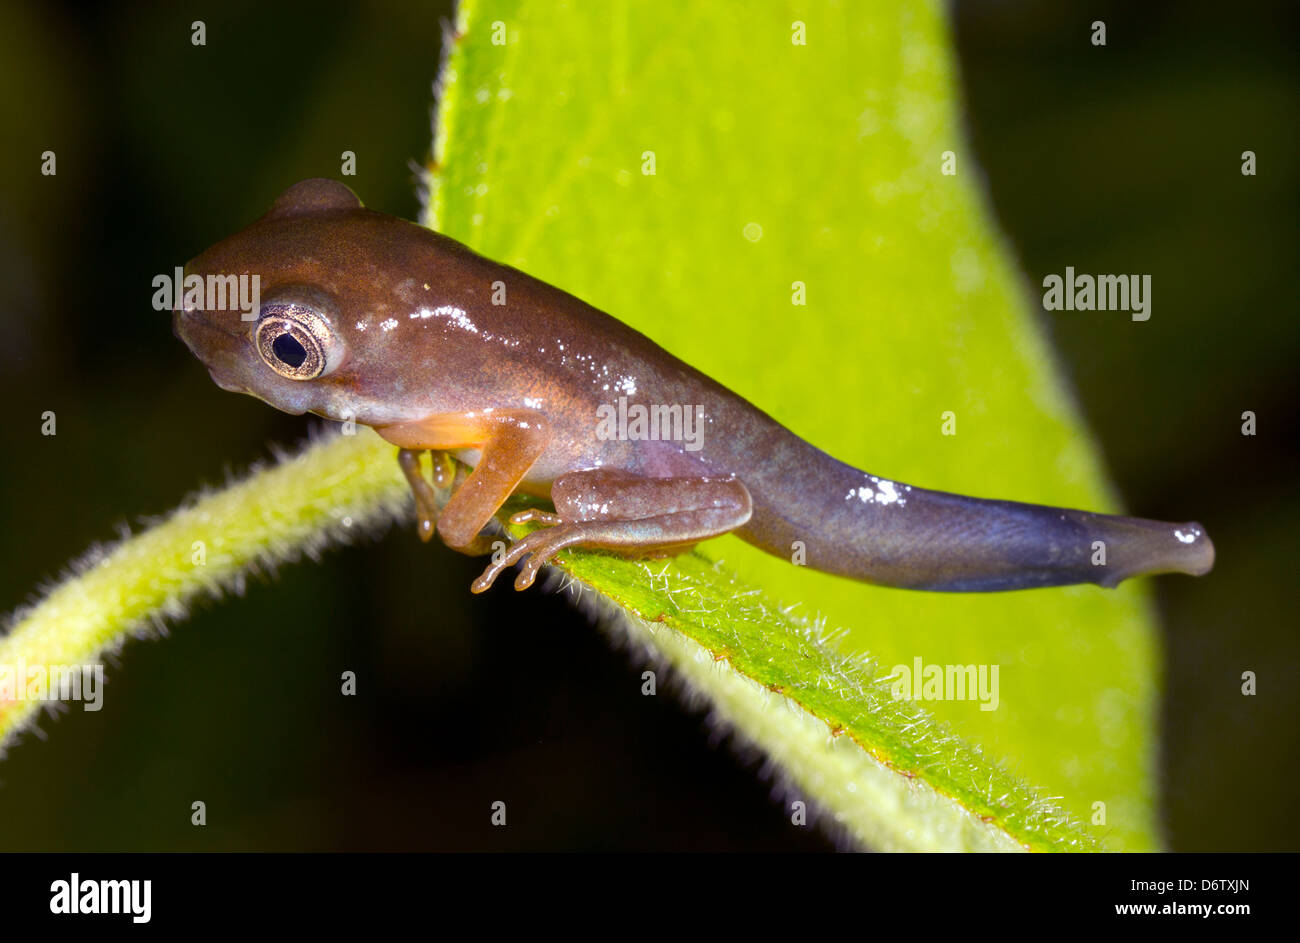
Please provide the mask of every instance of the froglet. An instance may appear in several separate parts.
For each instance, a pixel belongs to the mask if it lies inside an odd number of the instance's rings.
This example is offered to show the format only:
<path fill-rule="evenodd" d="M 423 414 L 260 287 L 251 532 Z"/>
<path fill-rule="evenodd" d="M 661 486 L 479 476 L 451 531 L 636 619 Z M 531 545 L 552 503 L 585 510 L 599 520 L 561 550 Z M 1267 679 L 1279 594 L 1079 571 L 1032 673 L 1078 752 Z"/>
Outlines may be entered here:
<path fill-rule="evenodd" d="M 513 520 L 544 524 L 498 554 L 471 588 L 482 593 L 506 567 L 521 563 L 516 589 L 529 587 L 541 567 L 564 547 L 582 547 L 635 556 L 667 556 L 728 532 L 787 560 L 800 548 L 814 569 L 885 586 L 941 591 L 995 591 L 1084 583 L 1112 586 L 1134 575 L 1173 572 L 1202 575 L 1214 565 L 1214 547 L 1202 527 L 958 495 L 904 485 L 845 465 L 800 438 L 750 403 L 614 318 L 559 290 L 414 223 L 365 209 L 350 189 L 329 179 L 311 179 L 288 188 L 262 218 L 199 255 L 184 268 L 188 277 L 259 275 L 261 307 L 246 321 L 238 310 L 207 310 L 199 291 L 176 302 L 173 328 L 223 389 L 254 395 L 282 411 L 366 423 L 393 446 L 415 496 L 419 533 L 468 554 L 489 554 L 492 540 L 483 532 L 507 498 L 517 491 L 551 499 L 555 511 L 524 511 Z M 698 421 L 693 440 L 648 432 L 643 422 L 609 435 L 611 408 L 631 414 L 635 407 Z M 433 482 L 454 488 L 441 513 L 420 462 L 424 450 L 433 453 Z M 452 481 L 450 454 L 473 469 Z"/>

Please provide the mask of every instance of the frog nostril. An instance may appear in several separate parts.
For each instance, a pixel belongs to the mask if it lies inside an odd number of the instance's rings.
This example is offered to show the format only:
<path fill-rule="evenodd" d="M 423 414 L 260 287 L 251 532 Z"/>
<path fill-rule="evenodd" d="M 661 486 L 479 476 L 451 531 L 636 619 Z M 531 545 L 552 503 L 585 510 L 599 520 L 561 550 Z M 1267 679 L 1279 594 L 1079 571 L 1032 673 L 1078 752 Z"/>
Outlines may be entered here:
<path fill-rule="evenodd" d="M 272 349 L 276 357 L 292 368 L 299 368 L 307 358 L 307 352 L 303 345 L 289 333 L 284 333 L 275 339 L 272 345 Z"/>

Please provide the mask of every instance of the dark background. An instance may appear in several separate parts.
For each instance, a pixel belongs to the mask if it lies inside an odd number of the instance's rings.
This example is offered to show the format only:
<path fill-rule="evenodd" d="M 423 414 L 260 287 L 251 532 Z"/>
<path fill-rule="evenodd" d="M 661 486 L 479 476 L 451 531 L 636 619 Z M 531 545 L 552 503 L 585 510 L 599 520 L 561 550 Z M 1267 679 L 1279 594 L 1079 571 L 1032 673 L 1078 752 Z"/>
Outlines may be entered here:
<path fill-rule="evenodd" d="M 1042 318 L 1126 504 L 1154 518 L 1183 519 L 1193 507 L 1220 549 L 1212 577 L 1155 583 L 1167 644 L 1160 786 L 1169 843 L 1176 850 L 1296 849 L 1297 691 L 1293 588 L 1299 513 L 1296 443 L 1296 17 L 1293 4 L 1041 2 L 960 3 L 954 10 L 969 128 L 998 218 L 1022 263 L 1030 293 L 1049 272 L 1151 272 L 1155 315 L 1139 332 L 1120 319 L 1049 313 Z M 402 532 L 251 584 L 244 599 L 204 605 L 160 642 L 133 643 L 111 664 L 107 710 L 47 719 L 0 763 L 0 850 L 261 849 L 820 849 L 834 846 L 814 830 L 792 828 L 751 757 L 718 748 L 704 720 L 671 696 L 641 697 L 640 659 L 630 659 L 560 598 L 500 588 L 480 599 L 464 591 L 482 565 Z M 0 610 L 10 610 L 94 541 L 113 537 L 118 524 L 172 509 L 186 493 L 305 435 L 308 422 L 218 390 L 149 305 L 149 280 L 258 216 L 290 181 L 336 173 L 341 150 L 359 154 L 354 187 L 370 207 L 413 218 L 417 208 L 410 162 L 424 159 L 445 4 L 227 3 L 205 10 L 207 49 L 189 45 L 190 12 L 159 3 L 27 3 L 0 7 L 0 401 L 6 406 L 0 428 Z M 509 802 L 510 828 L 490 828 L 486 808 L 494 798 Z M 1259 672 L 1259 697 L 1240 697 L 1235 681 L 1246 668 Z M 362 697 L 338 697 L 338 674 L 357 670 Z M 1086 42 L 1092 20 L 1107 21 L 1105 51 Z M 58 177 L 39 176 L 39 154 L 57 151 Z M 1257 437 L 1236 435 L 1245 409 L 1258 413 Z M 39 436 L 42 411 L 57 411 L 58 437 Z M 1257 152 L 1258 176 L 1240 176 L 1240 152 Z M 188 824 L 193 800 L 207 802 L 207 828 Z"/>

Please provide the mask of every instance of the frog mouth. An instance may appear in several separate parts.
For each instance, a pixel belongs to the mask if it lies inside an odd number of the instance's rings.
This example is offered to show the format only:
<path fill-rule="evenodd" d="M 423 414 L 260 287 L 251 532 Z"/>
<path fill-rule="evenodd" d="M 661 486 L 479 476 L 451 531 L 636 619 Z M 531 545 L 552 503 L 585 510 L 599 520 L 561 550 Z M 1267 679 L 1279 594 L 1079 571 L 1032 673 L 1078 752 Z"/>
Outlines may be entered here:
<path fill-rule="evenodd" d="M 209 374 L 214 383 L 223 390 L 230 392 L 245 394 L 250 392 L 244 387 L 224 379 L 214 368 L 208 367 Z"/>
<path fill-rule="evenodd" d="M 231 336 L 195 313 L 177 309 L 174 313 L 173 324 L 173 332 L 206 367 L 213 382 L 223 390 L 238 393 L 249 393 L 247 389 L 222 375 L 215 366 L 211 364 L 205 354 L 211 346 L 204 341 L 227 336 Z"/>

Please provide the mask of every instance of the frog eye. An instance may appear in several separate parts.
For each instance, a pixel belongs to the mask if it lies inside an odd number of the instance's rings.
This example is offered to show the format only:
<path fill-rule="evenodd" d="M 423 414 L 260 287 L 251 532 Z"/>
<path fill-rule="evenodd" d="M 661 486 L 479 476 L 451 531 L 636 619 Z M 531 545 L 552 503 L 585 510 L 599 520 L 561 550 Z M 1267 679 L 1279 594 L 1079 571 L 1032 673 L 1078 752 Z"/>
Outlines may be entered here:
<path fill-rule="evenodd" d="M 342 346 L 326 319 L 312 307 L 296 303 L 270 303 L 262 306 L 255 336 L 255 343 L 262 360 L 279 375 L 292 380 L 311 380 L 332 372 L 340 360 Z"/>

